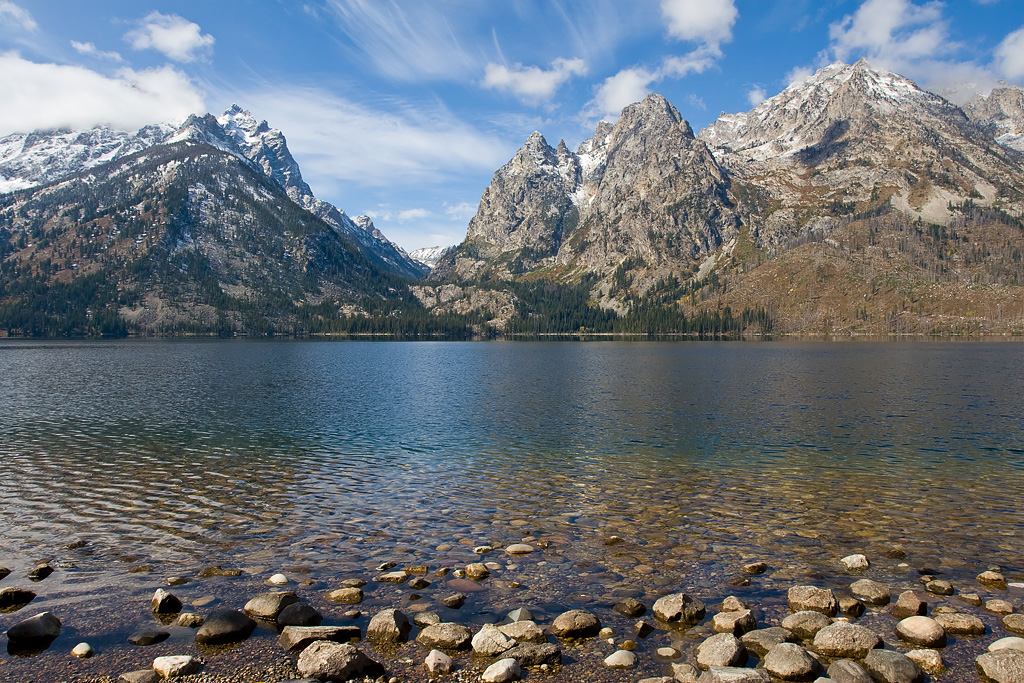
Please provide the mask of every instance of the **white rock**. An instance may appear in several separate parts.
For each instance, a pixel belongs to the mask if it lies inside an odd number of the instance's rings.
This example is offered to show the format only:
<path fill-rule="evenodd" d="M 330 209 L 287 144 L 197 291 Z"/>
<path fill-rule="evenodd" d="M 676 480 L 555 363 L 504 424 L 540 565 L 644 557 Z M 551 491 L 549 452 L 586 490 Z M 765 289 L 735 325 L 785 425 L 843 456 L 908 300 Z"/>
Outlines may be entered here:
<path fill-rule="evenodd" d="M 514 647 L 518 643 L 514 639 L 505 634 L 493 625 L 485 625 L 481 629 L 472 639 L 472 647 L 473 651 L 481 655 L 491 657 L 496 656 Z"/>
<path fill-rule="evenodd" d="M 841 559 L 840 561 L 847 570 L 865 570 L 869 568 L 870 564 L 868 558 L 862 554 L 852 554 Z"/>
<path fill-rule="evenodd" d="M 633 652 L 626 650 L 618 650 L 604 659 L 605 666 L 612 668 L 631 668 L 635 666 L 637 661 L 637 657 Z"/>
<path fill-rule="evenodd" d="M 535 548 L 530 545 L 521 543 L 519 544 L 514 544 L 509 546 L 505 549 L 507 554 L 516 555 L 528 554 L 534 552 Z"/>
<path fill-rule="evenodd" d="M 484 672 L 481 679 L 486 683 L 503 683 L 520 679 L 522 672 L 520 665 L 515 659 L 507 658 L 498 661 L 488 667 Z"/>
<path fill-rule="evenodd" d="M 159 673 L 165 678 L 170 678 L 190 675 L 197 672 L 201 665 L 199 660 L 194 657 L 185 655 L 179 655 L 177 656 L 165 656 L 154 659 L 152 668 Z"/>
<path fill-rule="evenodd" d="M 74 647 L 71 652 L 75 657 L 83 659 L 91 657 L 94 652 L 91 646 L 87 643 L 83 642 Z"/>
<path fill-rule="evenodd" d="M 988 647 L 988 651 L 993 652 L 999 650 L 1005 649 L 1024 650 L 1024 638 L 1018 637 L 1005 637 L 991 643 Z"/>
<path fill-rule="evenodd" d="M 278 573 L 273 575 L 268 579 L 268 583 L 278 586 L 283 586 L 289 584 L 289 579 L 283 573 Z"/>
<path fill-rule="evenodd" d="M 438 650 L 434 649 L 429 653 L 424 662 L 427 669 L 432 673 L 450 673 L 452 669 L 453 661 L 451 657 Z"/>

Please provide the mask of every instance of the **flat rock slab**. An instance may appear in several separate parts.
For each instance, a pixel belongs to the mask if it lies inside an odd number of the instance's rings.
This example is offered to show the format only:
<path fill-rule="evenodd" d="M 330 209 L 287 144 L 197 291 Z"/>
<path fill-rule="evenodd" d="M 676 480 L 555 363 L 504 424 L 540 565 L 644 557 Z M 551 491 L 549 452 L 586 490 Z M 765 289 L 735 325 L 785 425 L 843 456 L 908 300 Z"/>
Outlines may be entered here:
<path fill-rule="evenodd" d="M 199 671 L 201 664 L 199 660 L 194 657 L 186 655 L 178 655 L 174 656 L 165 656 L 154 659 L 153 666 L 154 671 L 155 671 L 165 678 L 172 678 L 191 675 Z"/>
<path fill-rule="evenodd" d="M 1024 652 L 1011 649 L 1005 649 L 994 652 L 990 652 L 980 655 L 976 660 L 976 667 L 981 683 L 1019 683 L 1024 680 Z"/>
<path fill-rule="evenodd" d="M 540 666 L 546 664 L 550 666 L 561 664 L 561 648 L 551 643 L 522 643 L 502 654 L 506 657 L 515 659 L 522 667 Z"/>
<path fill-rule="evenodd" d="M 195 639 L 198 644 L 223 644 L 243 641 L 249 637 L 256 628 L 256 622 L 251 619 L 243 612 L 236 610 L 219 610 L 210 614 L 198 630 Z"/>
<path fill-rule="evenodd" d="M 787 593 L 787 599 L 790 610 L 794 612 L 805 611 L 817 611 L 831 617 L 836 615 L 838 608 L 838 601 L 832 590 L 811 586 L 796 586 L 789 589 Z"/>
<path fill-rule="evenodd" d="M 345 643 L 360 639 L 361 633 L 359 626 L 314 626 L 310 627 L 298 626 L 286 626 L 282 631 L 279 637 L 279 643 L 285 649 L 291 651 L 299 651 L 318 641 L 327 641 Z"/>
<path fill-rule="evenodd" d="M 165 641 L 170 637 L 170 633 L 165 631 L 159 631 L 149 630 L 133 634 L 128 638 L 128 642 L 134 645 L 142 647 L 150 646 Z"/>
<path fill-rule="evenodd" d="M 318 641 L 305 648 L 299 656 L 297 666 L 301 675 L 324 681 L 346 681 L 358 678 L 376 678 L 384 675 L 385 671 L 383 666 L 352 645 L 327 641 Z"/>

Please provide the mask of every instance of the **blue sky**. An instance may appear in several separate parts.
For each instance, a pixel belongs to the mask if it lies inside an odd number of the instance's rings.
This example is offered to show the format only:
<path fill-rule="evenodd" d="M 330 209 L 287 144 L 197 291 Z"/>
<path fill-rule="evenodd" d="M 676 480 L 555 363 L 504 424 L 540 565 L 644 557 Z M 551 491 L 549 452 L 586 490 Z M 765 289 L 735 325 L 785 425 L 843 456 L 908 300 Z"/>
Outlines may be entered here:
<path fill-rule="evenodd" d="M 665 94 L 697 131 L 723 112 L 745 111 L 832 61 L 868 58 L 874 66 L 889 68 L 955 100 L 989 89 L 1000 80 L 1024 85 L 1024 2 L 1020 0 L 411 0 L 176 0 L 0 0 L 0 98 L 0 134 L 58 127 L 85 128 L 102 123 L 129 130 L 151 122 L 183 120 L 191 111 L 219 113 L 234 102 L 283 131 L 314 193 L 353 215 L 369 213 L 381 230 L 406 249 L 460 242 L 490 177 L 536 128 L 553 144 L 563 137 L 572 149 L 591 135 L 598 119 L 616 120 L 620 108 L 650 92 Z"/>

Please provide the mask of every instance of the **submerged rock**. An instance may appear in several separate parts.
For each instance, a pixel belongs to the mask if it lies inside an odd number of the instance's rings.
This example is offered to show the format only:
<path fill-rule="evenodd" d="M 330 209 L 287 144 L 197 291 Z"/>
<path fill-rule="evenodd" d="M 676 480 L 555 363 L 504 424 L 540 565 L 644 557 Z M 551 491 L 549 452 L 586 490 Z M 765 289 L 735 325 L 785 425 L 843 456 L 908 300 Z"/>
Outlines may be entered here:
<path fill-rule="evenodd" d="M 7 632 L 8 639 L 13 642 L 45 641 L 57 638 L 61 631 L 61 623 L 59 619 L 49 612 L 42 612 L 11 627 Z"/>
<path fill-rule="evenodd" d="M 556 617 L 551 626 L 551 633 L 556 636 L 566 638 L 583 638 L 597 636 L 601 628 L 601 622 L 595 615 L 584 610 L 576 609 L 565 612 Z"/>
<path fill-rule="evenodd" d="M 223 644 L 243 641 L 249 637 L 256 628 L 256 622 L 251 619 L 243 612 L 236 610 L 218 610 L 209 615 L 197 632 L 195 638 L 196 642 L 200 644 Z"/>

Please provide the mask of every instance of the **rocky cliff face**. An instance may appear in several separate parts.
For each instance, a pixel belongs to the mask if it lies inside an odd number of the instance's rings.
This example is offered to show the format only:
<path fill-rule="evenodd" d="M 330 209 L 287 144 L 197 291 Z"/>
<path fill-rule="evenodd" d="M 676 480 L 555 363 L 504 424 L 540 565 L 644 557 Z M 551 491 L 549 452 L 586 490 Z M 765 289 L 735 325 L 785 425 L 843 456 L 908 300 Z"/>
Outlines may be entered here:
<path fill-rule="evenodd" d="M 1024 152 L 1024 87 L 1002 87 L 994 89 L 986 96 L 979 96 L 971 100 L 963 107 L 970 119 L 985 127 L 1000 144 L 1019 152 Z"/>

